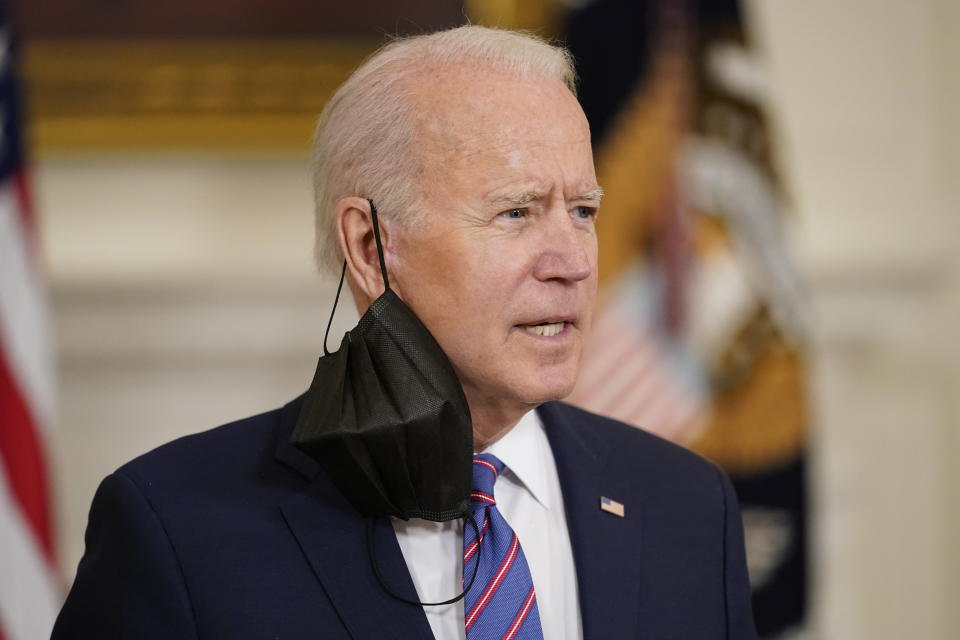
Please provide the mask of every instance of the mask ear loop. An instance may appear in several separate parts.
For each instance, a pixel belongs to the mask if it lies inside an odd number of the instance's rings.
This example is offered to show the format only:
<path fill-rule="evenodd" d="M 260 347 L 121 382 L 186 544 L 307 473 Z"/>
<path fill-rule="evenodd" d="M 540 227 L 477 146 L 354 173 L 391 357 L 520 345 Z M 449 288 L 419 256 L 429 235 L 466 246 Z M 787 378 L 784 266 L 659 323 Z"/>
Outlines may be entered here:
<path fill-rule="evenodd" d="M 327 347 L 327 341 L 330 329 L 342 288 L 347 264 L 346 260 L 344 260 L 340 278 L 334 302 L 325 332 L 323 342 L 323 348 L 325 356 L 330 355 L 330 353 Z"/>
<path fill-rule="evenodd" d="M 389 281 L 386 268 L 379 227 L 377 210 L 372 199 L 367 199 L 371 209 L 371 215 L 375 240 L 385 291 L 390 290 Z M 333 306 L 324 335 L 323 345 L 324 355 L 330 355 L 327 345 L 328 337 L 343 285 L 347 264 L 346 258 L 342 267 L 341 274 Z"/>
<path fill-rule="evenodd" d="M 464 598 L 473 586 L 478 570 L 482 544 L 477 544 L 477 559 L 469 583 L 460 594 L 450 599 L 440 602 L 423 602 L 416 600 L 411 600 L 398 595 L 387 585 L 377 562 L 375 545 L 374 518 L 367 518 L 367 537 L 368 551 L 375 576 L 383 589 L 392 597 L 405 603 L 418 606 L 436 606 L 452 604 Z M 371 210 L 371 216 L 375 240 L 385 292 L 390 290 L 389 281 L 382 244 L 376 207 L 372 199 L 367 199 Z M 334 309 L 331 314 L 324 337 L 324 351 L 327 356 L 327 337 L 340 294 L 346 270 L 346 260 L 344 260 L 340 281 L 334 303 Z M 468 509 L 464 514 L 474 529 L 478 543 L 481 539 L 480 531 L 472 510 Z"/>
<path fill-rule="evenodd" d="M 372 199 L 366 199 L 370 205 L 375 241 L 378 253 L 379 260 L 385 291 L 390 289 L 389 281 L 385 261 L 384 251 L 382 247 L 377 210 L 375 205 Z"/>
<path fill-rule="evenodd" d="M 480 556 L 483 545 L 481 539 L 480 531 L 472 510 L 468 509 L 464 515 L 466 521 L 467 517 L 475 532 L 478 543 L 474 568 L 469 583 L 460 594 L 450 599 L 440 602 L 424 602 L 408 599 L 398 595 L 387 585 L 378 565 L 376 558 L 374 539 L 374 518 L 367 518 L 367 533 L 368 553 L 370 557 L 373 570 L 377 579 L 381 586 L 391 597 L 408 604 L 420 606 L 438 606 L 452 604 L 464 598 L 472 587 L 476 578 L 480 562 Z"/>

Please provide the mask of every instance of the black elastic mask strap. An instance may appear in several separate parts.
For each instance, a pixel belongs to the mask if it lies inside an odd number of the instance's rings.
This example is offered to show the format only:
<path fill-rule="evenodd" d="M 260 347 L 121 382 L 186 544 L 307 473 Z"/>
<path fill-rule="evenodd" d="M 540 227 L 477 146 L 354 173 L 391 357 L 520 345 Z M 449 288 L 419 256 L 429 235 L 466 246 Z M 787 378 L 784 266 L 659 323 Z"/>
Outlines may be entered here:
<path fill-rule="evenodd" d="M 371 209 L 371 215 L 376 246 L 385 290 L 390 289 L 379 227 L 377 210 L 374 203 L 371 199 L 367 199 Z M 344 260 L 335 299 L 324 335 L 323 345 L 324 355 L 330 355 L 327 345 L 327 340 L 343 285 L 347 264 L 346 260 Z"/>
<path fill-rule="evenodd" d="M 375 575 L 382 588 L 392 597 L 405 603 L 418 606 L 436 606 L 452 604 L 464 598 L 473 586 L 480 563 L 480 554 L 483 546 L 478 525 L 472 511 L 468 509 L 464 516 L 471 524 L 476 534 L 477 546 L 476 557 L 477 561 L 474 567 L 469 583 L 460 594 L 450 599 L 440 602 L 422 602 L 405 598 L 396 594 L 385 582 L 377 562 L 374 541 L 374 528 L 375 518 L 367 518 L 367 534 L 368 550 Z"/>
<path fill-rule="evenodd" d="M 368 198 L 368 203 L 370 204 L 372 221 L 376 246 L 377 248 L 381 272 L 384 284 L 385 290 L 390 290 L 389 280 L 385 263 L 385 258 L 382 246 L 376 206 L 372 200 Z"/>
<path fill-rule="evenodd" d="M 329 355 L 330 353 L 327 347 L 327 340 L 329 332 L 341 292 L 344 280 L 347 263 L 346 260 L 344 260 L 335 299 L 324 335 L 323 346 L 324 354 Z"/>

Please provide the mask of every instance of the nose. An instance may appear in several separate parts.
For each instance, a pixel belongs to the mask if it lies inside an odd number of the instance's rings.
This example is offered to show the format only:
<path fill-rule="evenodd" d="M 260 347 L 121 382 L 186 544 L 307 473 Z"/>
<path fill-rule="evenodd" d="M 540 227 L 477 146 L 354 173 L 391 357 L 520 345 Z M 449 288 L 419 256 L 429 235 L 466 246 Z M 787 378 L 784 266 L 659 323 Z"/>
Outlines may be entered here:
<path fill-rule="evenodd" d="M 555 280 L 573 282 L 585 280 L 593 273 L 594 263 L 590 256 L 595 253 L 596 236 L 585 228 L 578 226 L 569 213 L 561 206 L 557 212 L 547 216 L 542 232 L 539 255 L 534 268 L 534 276 L 541 281 Z"/>

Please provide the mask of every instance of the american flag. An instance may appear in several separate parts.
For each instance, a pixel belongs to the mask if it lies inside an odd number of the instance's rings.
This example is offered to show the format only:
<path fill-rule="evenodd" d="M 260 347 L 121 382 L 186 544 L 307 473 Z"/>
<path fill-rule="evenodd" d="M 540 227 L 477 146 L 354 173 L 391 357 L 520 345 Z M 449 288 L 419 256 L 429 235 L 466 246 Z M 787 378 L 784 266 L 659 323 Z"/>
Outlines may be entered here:
<path fill-rule="evenodd" d="M 47 333 L 47 314 L 34 224 L 26 186 L 14 40 L 8 4 L 0 1 L 0 192 L 0 640 L 16 640 L 48 637 L 62 596 L 56 569 L 54 529 L 47 448 L 55 398 L 53 370 Z"/>
<path fill-rule="evenodd" d="M 624 504 L 601 495 L 600 502 L 600 506 L 601 510 L 611 513 L 620 517 L 625 517 L 625 509 Z"/>
<path fill-rule="evenodd" d="M 696 362 L 681 342 L 674 340 L 652 320 L 663 313 L 658 307 L 662 288 L 652 270 L 638 262 L 626 270 L 616 283 L 608 287 L 607 301 L 597 311 L 585 349 L 578 384 L 567 401 L 595 412 L 635 425 L 674 441 L 689 442 L 701 426 L 707 411 L 706 383 Z"/>

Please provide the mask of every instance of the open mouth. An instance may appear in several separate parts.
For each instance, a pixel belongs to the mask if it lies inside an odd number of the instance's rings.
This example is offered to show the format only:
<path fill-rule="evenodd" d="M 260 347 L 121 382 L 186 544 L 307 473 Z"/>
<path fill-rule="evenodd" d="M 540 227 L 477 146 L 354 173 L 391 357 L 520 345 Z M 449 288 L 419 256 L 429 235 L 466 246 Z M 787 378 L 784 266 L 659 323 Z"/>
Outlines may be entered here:
<path fill-rule="evenodd" d="M 558 322 L 548 322 L 531 325 L 519 325 L 520 328 L 529 333 L 544 337 L 550 337 L 555 336 L 561 333 L 569 323 L 562 321 Z"/>

